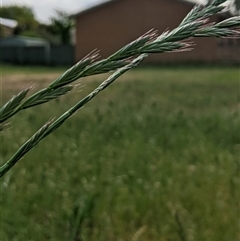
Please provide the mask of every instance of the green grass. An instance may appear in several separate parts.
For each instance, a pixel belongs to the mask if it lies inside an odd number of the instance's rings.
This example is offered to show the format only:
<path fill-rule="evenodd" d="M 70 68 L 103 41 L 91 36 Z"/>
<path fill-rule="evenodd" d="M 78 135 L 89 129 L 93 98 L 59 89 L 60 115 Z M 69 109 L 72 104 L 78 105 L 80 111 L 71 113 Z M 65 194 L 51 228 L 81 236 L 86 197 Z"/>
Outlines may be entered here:
<path fill-rule="evenodd" d="M 75 115 L 60 129 L 43 141 L 22 160 L 2 179 L 1 198 L 1 241 L 46 240 L 117 241 L 125 240 L 152 241 L 192 241 L 226 241 L 239 239 L 239 191 L 240 185 L 239 172 L 240 168 L 239 157 L 240 146 L 239 93 L 239 72 L 237 68 L 147 68 L 130 71 L 97 97 Z M 6 161 L 21 144 L 49 118 L 59 115 L 98 84 L 99 80 L 93 78 L 90 82 L 82 81 L 82 91 L 70 94 L 60 100 L 22 112 L 12 119 L 11 128 L 3 134 L 1 149 L 1 159 Z M 9 94 L 4 92 L 4 100 Z"/>

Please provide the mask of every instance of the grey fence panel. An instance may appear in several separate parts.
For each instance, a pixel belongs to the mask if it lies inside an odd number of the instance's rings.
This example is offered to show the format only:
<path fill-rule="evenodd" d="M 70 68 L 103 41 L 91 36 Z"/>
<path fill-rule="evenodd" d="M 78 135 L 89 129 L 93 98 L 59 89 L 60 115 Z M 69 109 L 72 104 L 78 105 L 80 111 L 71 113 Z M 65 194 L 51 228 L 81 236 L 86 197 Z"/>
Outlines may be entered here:
<path fill-rule="evenodd" d="M 74 64 L 74 46 L 70 45 L 61 45 L 59 46 L 51 46 L 50 57 L 50 64 L 55 65 L 70 65 Z"/>
<path fill-rule="evenodd" d="M 11 63 L 16 64 L 47 64 L 49 61 L 49 51 L 45 46 L 33 47 L 23 47 L 19 46 L 17 47 L 2 47 L 0 50 L 0 60 L 3 62 Z"/>
<path fill-rule="evenodd" d="M 22 55 L 22 48 L 16 47 L 1 47 L 0 52 L 0 60 L 4 62 L 15 63 L 21 63 Z"/>
<path fill-rule="evenodd" d="M 61 46 L 32 46 L 4 47 L 0 46 L 0 61 L 9 63 L 18 64 L 23 64 L 36 65 L 40 64 L 49 65 L 70 65 L 74 64 L 74 47 L 71 45 L 63 45 Z"/>
<path fill-rule="evenodd" d="M 42 47 L 44 46 L 34 46 L 29 47 L 24 47 L 22 48 L 21 59 L 21 63 L 28 64 L 34 64 L 32 65 L 41 64 L 47 64 L 49 61 L 49 55 L 48 50 L 46 46 Z"/>
<path fill-rule="evenodd" d="M 16 47 L 8 48 L 10 47 L 5 48 L 4 46 L 4 49 L 1 45 L 0 52 L 0 60 L 3 61 L 14 63 L 16 63 L 16 57 L 17 49 Z"/>

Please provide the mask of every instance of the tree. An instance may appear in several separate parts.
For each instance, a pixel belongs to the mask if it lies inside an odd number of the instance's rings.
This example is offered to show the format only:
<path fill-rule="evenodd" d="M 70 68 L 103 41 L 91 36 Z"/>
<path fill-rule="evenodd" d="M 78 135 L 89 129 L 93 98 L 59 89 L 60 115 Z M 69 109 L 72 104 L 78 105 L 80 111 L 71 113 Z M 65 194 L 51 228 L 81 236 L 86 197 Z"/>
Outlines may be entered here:
<path fill-rule="evenodd" d="M 230 9 L 232 13 L 236 15 L 240 15 L 240 0 L 232 0 L 232 3 Z"/>
<path fill-rule="evenodd" d="M 71 29 L 72 29 L 74 25 L 74 21 L 71 19 L 70 19 L 68 14 L 62 11 L 58 10 L 56 10 L 56 17 L 54 17 L 50 20 L 52 20 L 51 30 L 53 34 L 56 34 L 60 36 L 61 42 L 63 44 L 69 44 L 71 41 Z"/>
<path fill-rule="evenodd" d="M 5 18 L 13 19 L 17 21 L 18 23 L 18 25 L 16 29 L 15 34 L 19 34 L 23 32 L 24 31 L 34 31 L 36 30 L 38 26 L 38 22 L 35 18 L 34 14 L 31 8 L 25 6 L 11 5 L 9 6 L 5 6 L 1 7 L 0 13 L 0 17 Z"/>

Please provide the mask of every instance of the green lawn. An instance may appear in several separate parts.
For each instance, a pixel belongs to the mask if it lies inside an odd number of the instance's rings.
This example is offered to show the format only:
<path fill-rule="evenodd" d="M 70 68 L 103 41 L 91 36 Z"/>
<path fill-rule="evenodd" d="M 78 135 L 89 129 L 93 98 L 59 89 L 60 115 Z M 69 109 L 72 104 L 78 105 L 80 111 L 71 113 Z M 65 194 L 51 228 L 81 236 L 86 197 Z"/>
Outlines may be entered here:
<path fill-rule="evenodd" d="M 0 240 L 5 241 L 47 240 L 56 241 L 68 240 L 73 241 L 239 241 L 239 213 L 240 181 L 239 175 L 240 167 L 239 156 L 240 152 L 239 85 L 239 72 L 237 68 L 176 67 L 160 68 L 138 68 L 127 73 L 88 104 L 75 115 L 60 129 L 43 141 L 1 179 L 1 215 Z M 2 135 L 1 156 L 2 162 L 7 160 L 27 138 L 31 136 L 41 125 L 53 116 L 58 116 L 65 111 L 81 97 L 90 92 L 99 82 L 99 77 L 91 80 L 83 81 L 79 91 L 53 102 L 27 110 L 12 118 L 9 129 Z M 3 101 L 9 94 L 3 92 Z"/>

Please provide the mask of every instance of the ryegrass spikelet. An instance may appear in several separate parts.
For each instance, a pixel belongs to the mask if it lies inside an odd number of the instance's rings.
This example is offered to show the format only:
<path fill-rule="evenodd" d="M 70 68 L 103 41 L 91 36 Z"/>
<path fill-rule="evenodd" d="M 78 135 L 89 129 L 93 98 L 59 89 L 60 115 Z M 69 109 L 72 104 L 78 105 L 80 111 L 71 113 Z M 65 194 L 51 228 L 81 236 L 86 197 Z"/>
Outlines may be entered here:
<path fill-rule="evenodd" d="M 72 90 L 74 86 L 65 86 L 55 89 L 44 89 L 34 94 L 27 99 L 21 103 L 21 97 L 25 94 L 24 98 L 25 97 L 29 90 L 29 88 L 21 92 L 10 100 L 6 105 L 2 107 L 1 111 L 2 111 L 2 108 L 4 112 L 0 112 L 0 123 L 1 123 L 8 119 L 15 114 L 20 111 L 37 105 L 42 104 L 66 94 L 67 93 Z"/>
<path fill-rule="evenodd" d="M 2 123 L 6 118 L 7 120 L 10 114 L 18 107 L 31 89 L 31 87 L 27 88 L 28 89 L 23 90 L 16 95 L 11 98 L 0 110 L 0 123 Z"/>
<path fill-rule="evenodd" d="M 99 51 L 95 50 L 94 50 L 82 59 L 80 61 L 65 72 L 62 75 L 49 85 L 49 87 L 50 89 L 55 88 L 57 88 L 68 84 L 71 83 L 77 79 L 78 79 L 77 75 L 81 72 L 88 66 L 93 62 L 99 57 Z"/>
<path fill-rule="evenodd" d="M 151 29 L 151 30 L 147 32 L 141 36 L 137 39 L 128 44 L 113 54 L 107 59 L 112 60 L 116 60 L 128 58 L 138 54 L 138 49 L 140 49 L 144 46 L 156 39 L 158 35 L 156 30 Z"/>
<path fill-rule="evenodd" d="M 41 140 L 51 124 L 53 120 L 50 120 L 37 131 L 29 140 L 25 142 L 11 158 L 1 167 L 0 168 L 0 177 L 1 177 L 16 164 L 19 160 Z"/>
<path fill-rule="evenodd" d="M 239 27 L 240 25 L 240 16 L 234 16 L 236 17 L 232 17 L 224 20 L 220 22 L 215 24 L 215 27 L 220 28 L 230 28 Z"/>
<path fill-rule="evenodd" d="M 216 0 L 214 1 L 210 1 L 207 5 L 203 6 L 201 5 L 196 5 L 186 16 L 182 21 L 179 26 L 182 26 L 197 20 L 207 19 L 207 18 L 220 12 L 224 10 L 226 8 L 222 5 L 225 1 L 226 3 L 226 0 Z"/>
<path fill-rule="evenodd" d="M 206 28 L 199 29 L 195 35 L 197 37 L 216 37 L 233 38 L 231 37 L 239 38 L 239 36 L 240 32 L 232 29 L 226 29 L 215 27 L 206 27 Z"/>
<path fill-rule="evenodd" d="M 30 107 L 48 102 L 49 101 L 57 98 L 63 95 L 64 95 L 70 91 L 75 87 L 73 86 L 63 86 L 55 89 L 51 89 L 49 88 L 46 90 L 37 92 L 37 94 L 32 96 L 24 102 L 21 106 L 22 109 L 30 108 Z"/>

